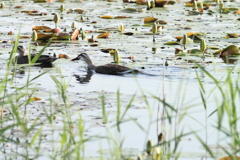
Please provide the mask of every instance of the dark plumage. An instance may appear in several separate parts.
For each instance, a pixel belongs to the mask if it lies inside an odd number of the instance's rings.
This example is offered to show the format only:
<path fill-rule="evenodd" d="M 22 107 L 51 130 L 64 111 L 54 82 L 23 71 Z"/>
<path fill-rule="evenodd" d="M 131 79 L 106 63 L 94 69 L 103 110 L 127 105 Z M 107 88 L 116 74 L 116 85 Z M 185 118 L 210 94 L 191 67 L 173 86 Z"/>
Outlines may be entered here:
<path fill-rule="evenodd" d="M 52 64 L 52 62 L 56 60 L 57 58 L 46 55 L 41 55 L 36 62 L 37 63 L 39 63 L 38 66 L 45 67 L 50 67 L 54 66 Z M 27 64 L 29 63 L 28 56 L 29 55 L 25 55 L 25 50 L 23 46 L 18 46 L 17 51 L 20 54 L 17 56 L 16 57 L 17 64 Z M 34 54 L 32 55 L 31 56 L 31 61 L 36 55 Z"/>
<path fill-rule="evenodd" d="M 77 58 L 72 59 L 72 61 L 79 60 L 82 58 L 87 64 L 88 66 L 88 70 L 91 71 L 93 70 L 97 73 L 103 74 L 116 75 L 121 75 L 127 73 L 138 73 L 141 71 L 133 69 L 120 65 L 114 64 L 109 64 L 97 66 L 94 65 L 90 57 L 85 53 L 81 53 L 81 54 L 76 57 Z"/>

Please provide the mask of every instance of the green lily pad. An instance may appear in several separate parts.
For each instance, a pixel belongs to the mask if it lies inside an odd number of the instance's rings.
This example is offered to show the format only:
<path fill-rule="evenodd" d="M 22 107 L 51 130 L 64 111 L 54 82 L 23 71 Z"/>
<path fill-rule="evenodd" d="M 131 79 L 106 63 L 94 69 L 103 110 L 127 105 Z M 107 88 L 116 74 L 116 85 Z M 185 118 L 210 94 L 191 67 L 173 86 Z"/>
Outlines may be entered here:
<path fill-rule="evenodd" d="M 172 42 L 167 42 L 163 44 L 165 45 L 179 45 L 179 42 L 171 41 Z"/>

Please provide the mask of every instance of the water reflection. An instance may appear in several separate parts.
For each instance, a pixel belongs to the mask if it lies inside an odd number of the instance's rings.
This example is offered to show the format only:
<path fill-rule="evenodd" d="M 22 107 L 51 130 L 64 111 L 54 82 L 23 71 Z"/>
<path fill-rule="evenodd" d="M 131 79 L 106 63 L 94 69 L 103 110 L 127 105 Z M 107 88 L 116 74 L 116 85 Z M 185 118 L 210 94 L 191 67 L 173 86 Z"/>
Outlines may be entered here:
<path fill-rule="evenodd" d="M 89 83 L 93 74 L 93 72 L 92 71 L 88 71 L 86 75 L 74 75 L 77 81 L 78 81 L 82 84 L 84 84 Z"/>

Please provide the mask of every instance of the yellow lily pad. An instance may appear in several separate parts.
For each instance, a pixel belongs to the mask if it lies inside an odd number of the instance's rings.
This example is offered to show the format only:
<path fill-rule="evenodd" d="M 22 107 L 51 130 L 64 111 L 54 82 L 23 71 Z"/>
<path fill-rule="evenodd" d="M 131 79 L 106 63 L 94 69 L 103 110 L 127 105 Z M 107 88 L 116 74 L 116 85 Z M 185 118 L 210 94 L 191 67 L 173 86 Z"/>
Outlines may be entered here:
<path fill-rule="evenodd" d="M 152 23 L 158 20 L 157 18 L 151 17 L 147 17 L 145 18 L 144 19 L 144 23 Z"/>
<path fill-rule="evenodd" d="M 104 15 L 99 18 L 108 19 L 113 19 L 113 17 L 109 15 Z"/>

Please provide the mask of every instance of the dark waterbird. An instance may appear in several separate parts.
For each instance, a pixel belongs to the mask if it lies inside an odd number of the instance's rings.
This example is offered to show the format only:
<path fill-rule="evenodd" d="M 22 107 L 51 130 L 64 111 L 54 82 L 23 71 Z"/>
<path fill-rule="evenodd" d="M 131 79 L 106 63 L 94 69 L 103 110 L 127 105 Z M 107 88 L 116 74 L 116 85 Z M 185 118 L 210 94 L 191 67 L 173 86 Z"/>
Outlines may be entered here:
<path fill-rule="evenodd" d="M 40 55 L 40 56 L 36 62 L 37 64 L 38 62 L 37 66 L 46 67 L 51 67 L 53 66 L 52 63 L 54 61 L 58 58 L 47 55 Z M 29 63 L 29 59 L 27 54 L 25 54 L 25 48 L 22 46 L 18 46 L 17 48 L 17 52 L 20 54 L 17 56 L 16 55 L 16 60 L 17 64 L 27 64 Z M 32 60 L 36 55 L 37 54 L 32 54 L 30 58 Z"/>
<path fill-rule="evenodd" d="M 70 61 L 73 61 L 83 59 L 87 64 L 88 71 L 96 71 L 94 72 L 102 74 L 117 75 L 121 75 L 129 73 L 135 73 L 133 74 L 139 73 L 153 76 L 157 76 L 155 75 L 154 75 L 142 72 L 136 69 L 131 69 L 131 68 L 116 64 L 108 64 L 97 66 L 94 65 L 90 57 L 86 53 L 82 53 L 75 58 Z"/>

